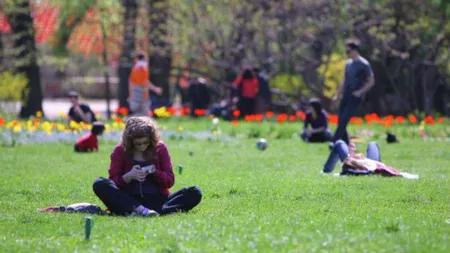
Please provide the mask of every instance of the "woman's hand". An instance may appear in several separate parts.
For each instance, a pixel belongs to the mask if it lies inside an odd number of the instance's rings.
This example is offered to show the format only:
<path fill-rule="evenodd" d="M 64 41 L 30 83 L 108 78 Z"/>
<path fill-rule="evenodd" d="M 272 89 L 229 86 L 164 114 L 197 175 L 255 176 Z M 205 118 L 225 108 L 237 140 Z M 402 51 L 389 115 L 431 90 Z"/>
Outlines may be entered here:
<path fill-rule="evenodd" d="M 145 179 L 147 175 L 147 172 L 140 169 L 142 168 L 138 165 L 134 165 L 130 171 L 123 176 L 124 181 L 127 183 L 128 183 L 132 180 L 136 180 L 140 182 L 143 182 Z"/>

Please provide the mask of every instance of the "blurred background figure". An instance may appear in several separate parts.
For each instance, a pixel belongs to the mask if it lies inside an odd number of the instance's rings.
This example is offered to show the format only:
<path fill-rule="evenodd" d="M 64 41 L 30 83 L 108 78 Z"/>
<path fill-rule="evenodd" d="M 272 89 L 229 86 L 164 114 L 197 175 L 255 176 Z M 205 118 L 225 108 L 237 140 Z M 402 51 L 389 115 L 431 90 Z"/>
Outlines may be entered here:
<path fill-rule="evenodd" d="M 75 152 L 89 152 L 98 151 L 99 147 L 98 140 L 98 136 L 101 136 L 105 130 L 105 127 L 104 123 L 100 122 L 93 122 L 92 124 L 92 128 L 90 133 L 83 136 L 76 141 L 74 148 Z"/>
<path fill-rule="evenodd" d="M 76 91 L 72 91 L 70 92 L 69 93 L 69 98 L 72 105 L 68 113 L 68 123 L 70 126 L 70 122 L 73 121 L 77 123 L 83 122 L 86 123 L 91 123 L 95 121 L 96 121 L 96 119 L 95 115 L 91 109 L 87 104 L 80 103 L 79 100 L 79 95 Z"/>
<path fill-rule="evenodd" d="M 206 110 L 208 109 L 210 102 L 210 92 L 207 86 L 206 81 L 204 78 L 198 77 L 200 78 L 194 79 L 194 80 L 189 86 L 188 90 L 189 92 L 189 99 L 191 103 L 191 110 L 190 112 L 191 116 L 195 117 L 198 115 L 195 115 L 195 110 L 199 109 Z"/>
<path fill-rule="evenodd" d="M 243 117 L 247 115 L 255 114 L 256 104 L 256 99 L 258 94 L 259 88 L 259 83 L 257 78 L 254 74 L 253 71 L 246 67 L 243 72 L 233 83 L 233 85 L 237 91 L 237 95 L 239 99 L 238 106 L 239 111 L 241 112 L 241 116 Z"/>
<path fill-rule="evenodd" d="M 263 73 L 259 68 L 254 68 L 253 71 L 256 76 L 258 80 L 259 85 L 259 89 L 256 101 L 256 108 L 255 110 L 257 114 L 263 114 L 271 107 L 272 101 L 272 96 L 269 84 L 269 80 L 268 76 Z"/>
<path fill-rule="evenodd" d="M 332 137 L 330 130 L 328 128 L 328 115 L 326 111 L 322 107 L 320 100 L 316 98 L 309 99 L 309 104 L 308 109 L 304 123 L 304 127 L 303 131 L 301 135 L 302 139 L 306 142 L 327 142 L 331 141 Z M 311 129 L 308 128 L 309 125 L 311 125 Z"/>
<path fill-rule="evenodd" d="M 179 78 L 178 84 L 177 88 L 180 95 L 181 101 L 181 106 L 184 107 L 188 107 L 188 103 L 190 102 L 189 89 L 190 84 L 191 82 L 189 80 L 189 75 L 190 75 L 188 71 L 184 71 L 183 75 Z"/>
<path fill-rule="evenodd" d="M 162 93 L 162 89 L 156 86 L 150 82 L 149 70 L 145 55 L 142 53 L 137 54 L 137 61 L 133 67 L 130 75 L 129 82 L 129 101 L 131 114 L 135 115 L 144 116 L 149 116 L 150 105 L 149 94 L 149 90 L 153 90 L 155 93 L 160 94 Z"/>

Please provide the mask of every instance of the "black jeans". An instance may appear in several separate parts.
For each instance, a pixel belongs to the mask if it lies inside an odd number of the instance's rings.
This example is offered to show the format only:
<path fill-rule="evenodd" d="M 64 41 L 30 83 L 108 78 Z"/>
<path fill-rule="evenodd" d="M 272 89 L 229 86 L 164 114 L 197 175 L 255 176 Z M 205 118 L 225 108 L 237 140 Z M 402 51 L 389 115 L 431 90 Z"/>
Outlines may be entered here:
<path fill-rule="evenodd" d="M 332 140 L 332 136 L 330 132 L 328 131 L 324 131 L 324 132 L 312 134 L 312 135 L 308 137 L 305 133 L 302 133 L 301 136 L 302 138 L 305 142 L 314 143 L 328 142 Z"/>
<path fill-rule="evenodd" d="M 202 196 L 201 190 L 195 186 L 183 188 L 167 196 L 161 195 L 145 195 L 142 197 L 139 195 L 132 195 L 118 188 L 116 184 L 111 180 L 100 177 L 94 182 L 93 187 L 94 192 L 111 212 L 112 213 L 118 215 L 128 215 L 137 207 L 141 205 L 157 212 L 161 215 L 165 215 L 177 212 L 186 212 L 192 209 L 200 203 Z"/>
<path fill-rule="evenodd" d="M 349 122 L 351 117 L 355 114 L 357 107 L 361 104 L 362 100 L 353 96 L 349 97 L 351 98 L 343 98 L 340 104 L 339 110 L 339 114 L 338 125 L 332 140 L 334 142 L 341 139 L 342 140 L 348 145 L 349 143 L 349 137 L 346 128 Z"/>

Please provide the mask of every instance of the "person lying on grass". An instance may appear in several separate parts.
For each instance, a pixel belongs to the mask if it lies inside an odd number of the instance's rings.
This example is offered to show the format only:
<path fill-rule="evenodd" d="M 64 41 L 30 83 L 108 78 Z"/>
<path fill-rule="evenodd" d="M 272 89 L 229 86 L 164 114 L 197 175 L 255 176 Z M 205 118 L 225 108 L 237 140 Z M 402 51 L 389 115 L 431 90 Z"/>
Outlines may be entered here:
<path fill-rule="evenodd" d="M 98 151 L 99 146 L 98 143 L 98 136 L 102 135 L 105 129 L 105 125 L 101 122 L 95 122 L 92 124 L 92 128 L 90 133 L 83 136 L 77 140 L 74 146 L 75 153 L 76 152 L 87 152 Z"/>
<path fill-rule="evenodd" d="M 169 214 L 177 212 L 186 212 L 192 209 L 200 203 L 202 196 L 200 189 L 194 186 L 181 189 L 169 195 L 169 190 L 174 184 L 175 180 L 169 153 L 165 143 L 161 141 L 157 125 L 149 117 L 143 116 L 141 117 L 130 117 L 127 121 L 121 139 L 121 144 L 117 145 L 111 155 L 111 161 L 109 171 L 109 180 L 101 177 L 94 182 L 93 187 L 94 192 L 106 206 L 112 214 L 121 215 L 146 216 L 156 216 Z"/>
<path fill-rule="evenodd" d="M 355 153 L 355 146 L 352 142 L 349 147 L 344 141 L 340 140 L 335 143 L 323 168 L 323 173 L 331 173 L 333 170 L 339 158 L 342 162 L 342 171 L 339 175 L 364 175 L 379 174 L 385 176 L 402 176 L 411 179 L 417 179 L 419 176 L 404 172 L 400 172 L 389 166 L 388 166 L 381 162 L 380 151 L 378 144 L 375 142 L 370 142 L 367 147 L 367 155 L 365 156 L 361 153 Z"/>

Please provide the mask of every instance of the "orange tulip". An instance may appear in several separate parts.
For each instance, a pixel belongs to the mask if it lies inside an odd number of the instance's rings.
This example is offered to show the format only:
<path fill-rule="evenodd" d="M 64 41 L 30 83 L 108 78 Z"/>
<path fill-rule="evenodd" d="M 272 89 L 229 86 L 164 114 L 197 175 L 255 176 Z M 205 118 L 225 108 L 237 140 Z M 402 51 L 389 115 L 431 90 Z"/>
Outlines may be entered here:
<path fill-rule="evenodd" d="M 408 118 L 410 122 L 414 124 L 417 123 L 417 117 L 414 115 L 409 115 Z"/>
<path fill-rule="evenodd" d="M 231 121 L 232 125 L 234 125 L 235 126 L 239 124 L 239 121 L 237 120 L 233 120 Z"/>
<path fill-rule="evenodd" d="M 296 114 L 296 116 L 302 120 L 303 122 L 306 118 L 306 116 L 304 112 L 302 111 L 297 111 Z"/>
<path fill-rule="evenodd" d="M 254 118 L 256 119 L 254 120 L 260 122 L 264 120 L 264 116 L 261 114 L 256 114 Z"/>
<path fill-rule="evenodd" d="M 396 118 L 395 116 L 395 120 L 397 123 L 401 123 L 401 124 L 405 123 L 405 117 L 401 116 L 397 116 Z"/>
<path fill-rule="evenodd" d="M 274 116 L 274 112 L 270 111 L 267 111 L 266 114 L 267 119 L 268 118 L 272 118 Z"/>
<path fill-rule="evenodd" d="M 338 116 L 334 114 L 329 114 L 328 117 L 329 122 L 332 124 L 336 125 L 338 122 Z"/>
<path fill-rule="evenodd" d="M 129 111 L 128 108 L 124 107 L 119 107 L 116 113 L 120 114 L 125 116 L 128 115 Z"/>
<path fill-rule="evenodd" d="M 33 121 L 34 124 L 37 125 L 40 123 L 40 118 L 34 118 Z"/>
<path fill-rule="evenodd" d="M 438 117 L 437 121 L 439 122 L 437 123 L 443 123 L 444 119 L 443 117 Z"/>
<path fill-rule="evenodd" d="M 283 114 L 279 114 L 277 117 L 277 121 L 280 123 L 284 123 L 287 119 L 288 118 L 286 114 L 284 112 Z"/>
<path fill-rule="evenodd" d="M 430 116 L 425 117 L 424 122 L 425 120 L 425 123 L 432 125 L 436 124 L 435 123 L 435 122 L 432 116 L 428 115 Z"/>
<path fill-rule="evenodd" d="M 350 123 L 355 124 L 362 124 L 363 122 L 363 120 L 359 117 L 351 117 L 350 122 Z"/>
<path fill-rule="evenodd" d="M 199 116 L 205 116 L 206 114 L 206 110 L 204 109 L 195 109 L 194 111 L 194 115 Z"/>
<path fill-rule="evenodd" d="M 239 117 L 241 114 L 242 113 L 238 110 L 234 110 L 233 112 L 233 116 L 235 117 Z"/>
<path fill-rule="evenodd" d="M 186 107 L 185 107 L 181 109 L 181 115 L 184 116 L 189 114 L 190 112 L 190 108 Z"/>
<path fill-rule="evenodd" d="M 290 115 L 289 117 L 289 121 L 294 122 L 292 121 L 296 121 L 297 118 L 296 115 Z"/>
<path fill-rule="evenodd" d="M 5 125 L 6 121 L 1 117 L 0 118 L 0 126 L 1 126 Z"/>
<path fill-rule="evenodd" d="M 174 115 L 176 115 L 176 109 L 174 107 L 171 107 L 167 108 L 168 113 L 173 116 Z"/>

